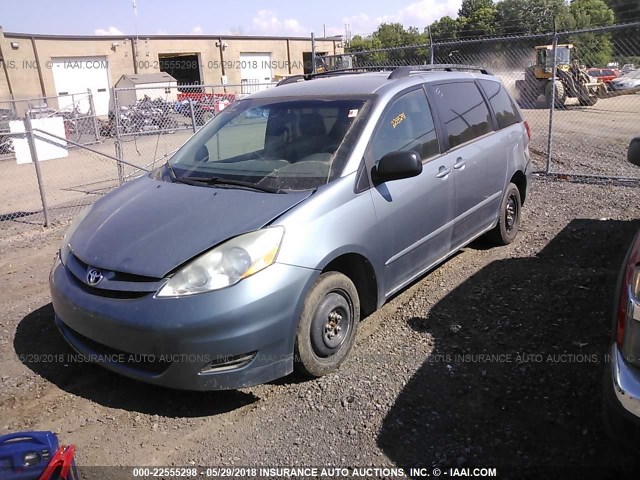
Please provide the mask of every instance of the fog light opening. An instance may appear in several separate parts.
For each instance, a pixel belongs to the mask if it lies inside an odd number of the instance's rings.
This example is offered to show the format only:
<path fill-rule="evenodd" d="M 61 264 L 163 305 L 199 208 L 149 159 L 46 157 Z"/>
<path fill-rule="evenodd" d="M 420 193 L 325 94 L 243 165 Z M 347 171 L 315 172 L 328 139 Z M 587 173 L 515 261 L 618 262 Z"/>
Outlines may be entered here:
<path fill-rule="evenodd" d="M 257 354 L 257 350 L 249 353 L 237 355 L 217 355 L 215 360 L 204 367 L 200 370 L 199 374 L 204 374 L 217 373 L 241 368 L 249 364 L 254 359 Z"/>

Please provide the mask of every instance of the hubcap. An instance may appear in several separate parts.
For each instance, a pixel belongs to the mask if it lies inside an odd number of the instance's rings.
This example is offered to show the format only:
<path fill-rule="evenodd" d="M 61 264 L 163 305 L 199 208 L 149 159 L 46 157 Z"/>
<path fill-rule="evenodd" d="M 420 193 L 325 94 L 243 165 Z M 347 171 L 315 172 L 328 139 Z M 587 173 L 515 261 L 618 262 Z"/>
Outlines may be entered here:
<path fill-rule="evenodd" d="M 327 317 L 327 321 L 324 327 L 324 339 L 327 346 L 334 348 L 340 344 L 344 337 L 343 333 L 341 334 L 343 328 L 341 324 L 344 317 L 339 311 L 339 309 L 332 310 Z"/>
<path fill-rule="evenodd" d="M 343 345 L 351 332 L 353 319 L 351 303 L 342 292 L 331 291 L 322 300 L 316 309 L 311 327 L 311 342 L 314 352 L 320 357 L 326 358 L 336 353 Z"/>

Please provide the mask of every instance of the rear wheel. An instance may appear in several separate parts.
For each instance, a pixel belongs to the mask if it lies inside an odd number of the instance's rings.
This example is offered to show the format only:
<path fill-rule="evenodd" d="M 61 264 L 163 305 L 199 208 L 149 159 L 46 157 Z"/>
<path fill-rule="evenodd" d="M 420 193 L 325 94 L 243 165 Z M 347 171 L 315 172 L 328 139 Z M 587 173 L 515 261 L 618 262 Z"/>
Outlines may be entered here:
<path fill-rule="evenodd" d="M 518 92 L 517 100 L 521 108 L 535 108 L 538 95 L 537 94 L 537 85 L 533 84 L 527 80 L 516 80 L 516 88 Z"/>
<path fill-rule="evenodd" d="M 299 323 L 295 343 L 295 367 L 297 371 L 312 377 L 319 377 L 330 373 L 336 370 L 346 358 L 354 343 L 356 330 L 360 315 L 360 304 L 357 291 L 352 281 L 343 274 L 336 272 L 328 272 L 321 275 L 309 292 L 305 300 L 303 311 Z"/>
<path fill-rule="evenodd" d="M 519 231 L 521 215 L 521 198 L 519 190 L 515 184 L 510 183 L 503 197 L 500 209 L 498 223 L 495 228 L 488 233 L 488 238 L 494 243 L 498 245 L 508 245 L 514 241 Z"/>

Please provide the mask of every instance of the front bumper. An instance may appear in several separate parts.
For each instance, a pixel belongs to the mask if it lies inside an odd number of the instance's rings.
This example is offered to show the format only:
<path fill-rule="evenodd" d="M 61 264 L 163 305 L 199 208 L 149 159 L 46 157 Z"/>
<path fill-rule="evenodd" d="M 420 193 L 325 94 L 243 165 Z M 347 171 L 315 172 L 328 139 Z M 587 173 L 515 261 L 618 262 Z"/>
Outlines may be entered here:
<path fill-rule="evenodd" d="M 86 359 L 123 375 L 157 385 L 189 390 L 216 390 L 240 388 L 267 382 L 291 373 L 293 369 L 293 347 L 297 324 L 306 292 L 320 273 L 315 270 L 277 263 L 233 286 L 207 293 L 178 298 L 156 298 L 151 294 L 136 298 L 111 298 L 90 292 L 57 260 L 50 277 L 50 287 L 57 325 L 67 342 Z M 234 364 L 232 360 L 241 358 L 246 361 Z"/>

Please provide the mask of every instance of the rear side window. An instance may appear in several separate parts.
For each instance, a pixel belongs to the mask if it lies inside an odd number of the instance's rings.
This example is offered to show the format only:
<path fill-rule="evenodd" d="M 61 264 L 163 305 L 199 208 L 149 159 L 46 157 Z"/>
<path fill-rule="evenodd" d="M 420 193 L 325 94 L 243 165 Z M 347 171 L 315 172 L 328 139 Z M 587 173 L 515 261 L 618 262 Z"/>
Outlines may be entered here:
<path fill-rule="evenodd" d="M 394 100 L 382 117 L 378 127 L 371 142 L 370 154 L 376 162 L 389 152 L 411 150 L 417 152 L 423 160 L 439 153 L 439 145 L 437 139 L 433 117 L 423 89 L 416 89 Z"/>
<path fill-rule="evenodd" d="M 500 82 L 484 80 L 479 81 L 488 98 L 496 117 L 499 130 L 519 122 L 521 119 L 517 109 L 514 104 L 513 101 Z"/>
<path fill-rule="evenodd" d="M 444 124 L 450 148 L 454 147 L 490 132 L 493 130 L 489 110 L 476 84 L 471 82 L 461 82 L 437 85 L 432 89 L 433 95 Z"/>

